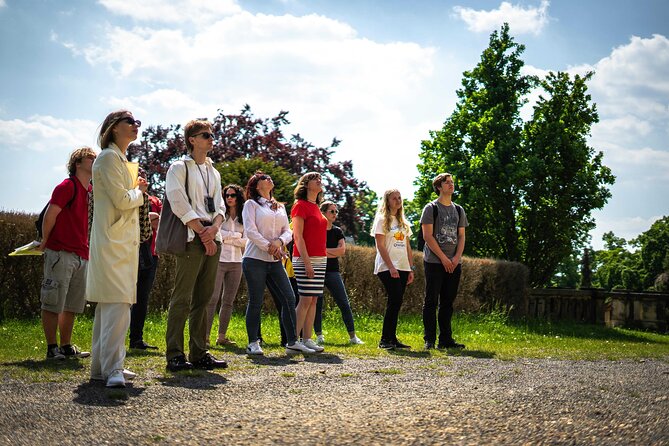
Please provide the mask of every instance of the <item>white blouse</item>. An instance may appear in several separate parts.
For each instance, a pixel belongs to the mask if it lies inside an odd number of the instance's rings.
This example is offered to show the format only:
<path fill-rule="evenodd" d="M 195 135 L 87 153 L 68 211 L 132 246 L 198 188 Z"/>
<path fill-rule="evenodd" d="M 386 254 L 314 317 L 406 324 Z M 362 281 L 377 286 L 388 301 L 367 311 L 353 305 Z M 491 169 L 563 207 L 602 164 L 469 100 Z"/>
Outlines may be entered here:
<path fill-rule="evenodd" d="M 279 261 L 268 253 L 268 248 L 271 241 L 281 239 L 286 246 L 292 239 L 292 233 L 290 229 L 285 207 L 281 205 L 275 210 L 271 209 L 269 201 L 262 197 L 257 202 L 251 199 L 246 201 L 243 210 L 242 215 L 244 224 L 245 234 L 248 239 L 243 256 L 269 262 Z"/>
<path fill-rule="evenodd" d="M 221 252 L 219 262 L 234 263 L 240 263 L 242 260 L 242 256 L 244 248 L 247 242 L 246 236 L 244 232 L 244 226 L 240 223 L 237 217 L 234 219 L 227 218 L 220 227 L 220 233 L 222 241 Z"/>

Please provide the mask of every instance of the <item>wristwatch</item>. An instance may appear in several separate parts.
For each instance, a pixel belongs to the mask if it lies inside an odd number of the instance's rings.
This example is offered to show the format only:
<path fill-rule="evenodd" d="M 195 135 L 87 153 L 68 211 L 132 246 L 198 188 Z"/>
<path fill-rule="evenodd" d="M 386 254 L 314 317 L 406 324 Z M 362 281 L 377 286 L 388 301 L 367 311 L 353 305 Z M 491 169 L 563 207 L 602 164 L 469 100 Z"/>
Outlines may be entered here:
<path fill-rule="evenodd" d="M 411 270 L 414 271 L 416 270 L 416 266 L 415 265 L 411 265 Z"/>

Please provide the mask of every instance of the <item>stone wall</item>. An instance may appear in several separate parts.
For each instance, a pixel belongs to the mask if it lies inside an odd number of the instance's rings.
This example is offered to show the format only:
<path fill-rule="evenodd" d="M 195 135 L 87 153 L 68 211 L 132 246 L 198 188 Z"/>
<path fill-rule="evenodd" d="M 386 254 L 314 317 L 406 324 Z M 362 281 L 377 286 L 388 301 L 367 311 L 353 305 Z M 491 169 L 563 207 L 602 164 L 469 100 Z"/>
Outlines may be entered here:
<path fill-rule="evenodd" d="M 669 326 L 669 294 L 653 292 L 635 292 L 622 290 L 608 291 L 601 289 L 570 289 L 549 288 L 545 289 L 532 289 L 528 291 L 527 316 L 552 320 L 571 320 L 588 323 L 605 324 L 610 327 L 623 326 L 627 327 L 649 329 L 662 332 L 666 332 Z"/>

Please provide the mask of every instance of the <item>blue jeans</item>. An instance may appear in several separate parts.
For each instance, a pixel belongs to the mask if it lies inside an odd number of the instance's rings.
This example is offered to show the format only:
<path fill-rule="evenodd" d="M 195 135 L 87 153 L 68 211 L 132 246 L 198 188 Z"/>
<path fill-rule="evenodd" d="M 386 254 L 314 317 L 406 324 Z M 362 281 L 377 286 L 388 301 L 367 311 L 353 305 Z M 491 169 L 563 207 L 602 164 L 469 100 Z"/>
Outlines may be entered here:
<path fill-rule="evenodd" d="M 281 262 L 268 262 L 251 258 L 242 258 L 242 269 L 247 285 L 249 297 L 246 313 L 246 326 L 249 343 L 257 341 L 261 320 L 261 313 L 265 288 L 267 286 L 271 286 L 281 303 L 281 316 L 286 335 L 287 343 L 292 345 L 297 339 L 295 331 L 296 324 L 295 297 L 289 280 Z"/>
<path fill-rule="evenodd" d="M 353 315 L 351 309 L 349 301 L 341 275 L 338 271 L 327 271 L 325 277 L 325 286 L 329 291 L 340 310 L 343 320 L 348 332 L 355 332 Z M 315 318 L 314 323 L 314 331 L 318 334 L 322 333 L 322 311 L 324 296 L 321 294 L 318 298 Z"/>

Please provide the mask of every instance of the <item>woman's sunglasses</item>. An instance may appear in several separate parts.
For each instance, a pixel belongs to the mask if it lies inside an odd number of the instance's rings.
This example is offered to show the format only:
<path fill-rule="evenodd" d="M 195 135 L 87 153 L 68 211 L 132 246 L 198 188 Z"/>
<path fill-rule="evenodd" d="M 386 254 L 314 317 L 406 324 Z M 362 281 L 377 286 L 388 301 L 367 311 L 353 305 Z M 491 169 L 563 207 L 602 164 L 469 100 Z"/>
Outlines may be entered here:
<path fill-rule="evenodd" d="M 234 198 L 238 195 L 234 194 L 225 194 L 225 196 L 224 194 L 225 198 Z"/>
<path fill-rule="evenodd" d="M 139 120 L 137 120 L 131 117 L 127 117 L 120 119 L 119 123 L 120 122 L 125 122 L 131 125 L 134 125 L 138 127 L 141 127 L 141 121 Z"/>

